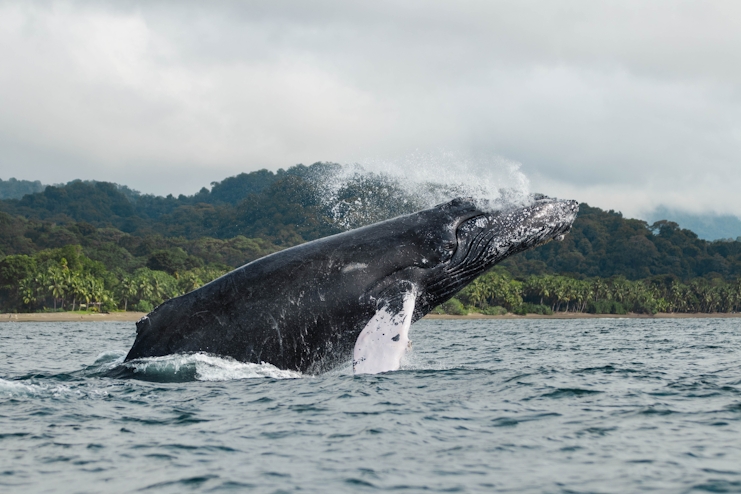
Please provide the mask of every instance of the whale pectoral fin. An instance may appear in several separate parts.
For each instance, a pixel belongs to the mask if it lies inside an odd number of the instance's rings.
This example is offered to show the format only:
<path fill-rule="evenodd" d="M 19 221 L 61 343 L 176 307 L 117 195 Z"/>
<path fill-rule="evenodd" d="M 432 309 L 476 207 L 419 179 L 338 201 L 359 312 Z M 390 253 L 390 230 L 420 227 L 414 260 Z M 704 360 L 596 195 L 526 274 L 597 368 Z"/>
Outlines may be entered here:
<path fill-rule="evenodd" d="M 401 299 L 396 303 L 385 303 L 381 305 L 375 314 L 366 325 L 356 340 L 353 357 L 353 370 L 355 374 L 373 374 L 390 371 L 399 370 L 402 357 L 403 357 L 410 345 L 408 334 L 412 321 L 416 299 L 416 290 L 411 288 L 401 294 Z"/>

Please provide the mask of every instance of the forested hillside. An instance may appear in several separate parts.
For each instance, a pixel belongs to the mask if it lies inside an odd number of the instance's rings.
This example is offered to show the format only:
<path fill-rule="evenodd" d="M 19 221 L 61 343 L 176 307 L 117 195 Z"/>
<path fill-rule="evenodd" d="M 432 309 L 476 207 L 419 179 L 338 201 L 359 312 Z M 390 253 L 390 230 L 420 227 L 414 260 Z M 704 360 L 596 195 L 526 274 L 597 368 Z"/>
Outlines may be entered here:
<path fill-rule="evenodd" d="M 72 278 L 68 275 L 67 292 L 50 295 L 52 274 L 78 273 L 80 279 L 100 279 L 99 298 L 109 297 L 108 308 L 129 306 L 130 299 L 144 309 L 206 281 L 223 272 L 280 249 L 342 231 L 347 225 L 356 226 L 416 210 L 420 205 L 403 190 L 377 176 L 362 177 L 343 184 L 331 202 L 323 201 L 322 177 L 337 171 L 337 165 L 318 163 L 308 167 L 301 165 L 276 172 L 263 170 L 228 178 L 191 196 L 163 197 L 142 194 L 112 183 L 75 181 L 63 186 L 52 186 L 21 198 L 0 200 L 0 306 L 5 310 L 29 310 L 80 303 L 78 298 L 70 299 Z M 525 280 L 531 276 L 562 275 L 574 280 L 620 278 L 630 281 L 662 278 L 666 287 L 673 281 L 687 284 L 696 279 L 729 283 L 741 277 L 741 242 L 708 242 L 670 222 L 662 221 L 649 225 L 643 221 L 623 218 L 621 214 L 582 204 L 572 231 L 563 242 L 553 242 L 510 258 L 501 265 L 514 280 Z M 121 287 L 133 279 L 142 286 L 152 282 L 169 288 L 154 295 Z"/>
<path fill-rule="evenodd" d="M 86 223 L 97 228 L 113 228 L 132 235 L 145 236 L 156 233 L 165 237 L 181 237 L 194 240 L 205 236 L 224 239 L 241 235 L 249 237 L 261 236 L 282 245 L 291 245 L 337 232 L 319 210 L 319 196 L 309 180 L 311 174 L 320 173 L 327 165 L 317 164 L 310 167 L 298 166 L 275 173 L 265 170 L 228 178 L 192 196 L 165 197 L 142 195 L 123 186 L 104 182 L 90 182 L 76 181 L 63 186 L 49 186 L 43 192 L 26 195 L 22 199 L 0 201 L 0 210 L 11 215 L 50 224 L 66 225 L 74 223 Z"/>
<path fill-rule="evenodd" d="M 578 278 L 598 276 L 605 278 L 619 275 L 634 280 L 660 275 L 671 275 L 685 281 L 698 277 L 722 277 L 726 279 L 734 279 L 741 276 L 741 241 L 722 241 L 710 242 L 700 239 L 692 231 L 680 229 L 676 223 L 661 220 L 649 226 L 645 221 L 623 218 L 621 214 L 581 204 L 579 214 L 572 230 L 562 242 L 554 242 L 526 252 L 504 262 L 515 276 L 543 273 L 556 273 L 567 274 Z"/>

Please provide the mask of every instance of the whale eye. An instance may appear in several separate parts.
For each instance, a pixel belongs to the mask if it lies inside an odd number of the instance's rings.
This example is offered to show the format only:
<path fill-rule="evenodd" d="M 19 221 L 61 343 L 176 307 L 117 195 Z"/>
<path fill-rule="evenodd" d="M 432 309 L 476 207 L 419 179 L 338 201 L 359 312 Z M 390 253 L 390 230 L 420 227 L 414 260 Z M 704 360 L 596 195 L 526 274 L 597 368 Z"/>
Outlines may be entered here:
<path fill-rule="evenodd" d="M 453 255 L 455 251 L 457 246 L 456 242 L 448 241 L 442 242 L 441 248 L 442 260 L 443 262 L 449 260 Z"/>

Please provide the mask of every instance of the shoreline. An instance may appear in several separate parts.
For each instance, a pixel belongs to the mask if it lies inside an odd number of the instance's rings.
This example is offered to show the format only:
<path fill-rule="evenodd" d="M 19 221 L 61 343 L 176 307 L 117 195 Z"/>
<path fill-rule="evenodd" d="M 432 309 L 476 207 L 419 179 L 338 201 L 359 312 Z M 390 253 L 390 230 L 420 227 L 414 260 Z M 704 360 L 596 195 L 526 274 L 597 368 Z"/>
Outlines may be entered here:
<path fill-rule="evenodd" d="M 523 316 L 509 313 L 504 315 L 487 315 L 475 313 L 463 316 L 440 314 L 427 314 L 424 319 L 451 319 L 466 320 L 489 319 L 516 320 L 541 319 L 598 319 L 602 318 L 617 319 L 675 319 L 698 318 L 741 318 L 741 313 L 658 313 L 653 315 L 629 313 L 624 315 L 612 314 L 601 314 L 573 313 L 556 313 L 552 315 L 528 314 Z M 18 313 L 0 314 L 0 323 L 5 322 L 136 322 L 147 314 L 142 312 L 124 312 L 83 314 L 75 313 L 55 312 L 57 313 Z"/>
<path fill-rule="evenodd" d="M 94 313 L 86 314 L 62 312 L 54 312 L 52 313 L 12 313 L 0 314 L 0 323 L 5 322 L 99 322 L 104 321 L 127 322 L 136 322 L 147 314 L 140 312 L 124 312 L 102 313 Z"/>
<path fill-rule="evenodd" d="M 474 313 L 463 316 L 442 314 L 428 314 L 423 318 L 432 319 L 497 319 L 514 320 L 537 319 L 599 319 L 603 318 L 616 319 L 675 319 L 698 318 L 741 318 L 741 313 L 657 313 L 653 315 L 633 313 L 623 314 L 596 314 L 567 312 L 569 313 L 555 313 L 551 315 L 532 314 L 522 315 L 518 315 L 510 313 L 503 315 L 487 315 Z"/>

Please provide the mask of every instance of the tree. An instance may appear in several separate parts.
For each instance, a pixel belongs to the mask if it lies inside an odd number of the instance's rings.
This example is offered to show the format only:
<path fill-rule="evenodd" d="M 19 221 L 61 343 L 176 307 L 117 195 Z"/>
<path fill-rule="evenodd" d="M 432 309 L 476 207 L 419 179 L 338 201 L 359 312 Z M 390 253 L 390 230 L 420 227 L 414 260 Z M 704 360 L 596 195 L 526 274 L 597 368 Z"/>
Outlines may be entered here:
<path fill-rule="evenodd" d="M 188 293 L 198 288 L 203 285 L 203 282 L 199 276 L 193 271 L 188 271 L 181 276 L 178 281 L 178 289 L 181 294 Z"/>
<path fill-rule="evenodd" d="M 128 310 L 128 302 L 131 297 L 136 297 L 139 288 L 137 284 L 137 280 L 133 277 L 125 275 L 121 280 L 118 286 L 118 290 L 120 295 L 124 302 L 124 311 Z"/>
<path fill-rule="evenodd" d="M 53 298 L 54 307 L 55 311 L 57 307 L 57 300 L 59 299 L 63 300 L 66 294 L 67 286 L 65 283 L 65 278 L 64 273 L 60 268 L 52 267 L 48 269 L 47 280 L 47 288 L 52 298 Z"/>

